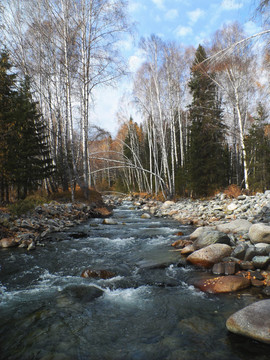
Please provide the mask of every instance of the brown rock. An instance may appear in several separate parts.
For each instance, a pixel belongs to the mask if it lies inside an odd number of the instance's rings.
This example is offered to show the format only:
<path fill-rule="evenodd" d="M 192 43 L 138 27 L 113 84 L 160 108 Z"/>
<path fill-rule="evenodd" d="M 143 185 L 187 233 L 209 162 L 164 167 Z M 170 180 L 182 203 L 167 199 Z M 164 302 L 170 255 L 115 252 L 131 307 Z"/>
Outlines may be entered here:
<path fill-rule="evenodd" d="M 5 238 L 0 240 L 0 248 L 6 248 L 18 246 L 18 244 L 15 240 L 14 238 Z"/>
<path fill-rule="evenodd" d="M 86 269 L 82 272 L 81 277 L 88 278 L 94 278 L 107 279 L 115 277 L 115 275 L 114 273 L 107 270 L 96 270 Z"/>
<path fill-rule="evenodd" d="M 194 283 L 194 286 L 205 292 L 214 293 L 225 293 L 237 291 L 243 289 L 244 289 L 250 286 L 250 280 L 247 279 L 243 277 L 235 276 L 222 276 L 214 278 L 205 280 L 206 279 L 200 280 Z"/>
<path fill-rule="evenodd" d="M 250 261 L 241 261 L 240 260 L 239 265 L 242 270 L 254 270 L 255 268 L 252 262 Z"/>
<path fill-rule="evenodd" d="M 187 255 L 193 253 L 195 250 L 194 246 L 192 245 L 194 244 L 191 244 L 186 246 L 181 250 L 181 254 L 183 255 Z"/>
<path fill-rule="evenodd" d="M 251 278 L 251 285 L 255 287 L 262 287 L 264 286 L 264 282 L 263 281 Z"/>
<path fill-rule="evenodd" d="M 174 243 L 173 242 L 171 246 L 176 247 L 184 247 L 188 245 L 192 244 L 192 242 L 188 240 L 178 239 L 180 240 L 176 240 Z"/>
<path fill-rule="evenodd" d="M 232 250 L 230 246 L 225 244 L 212 244 L 210 245 L 194 252 L 190 255 L 188 256 L 187 261 L 195 265 L 203 267 L 208 268 L 212 267 L 214 264 L 220 262 L 223 258 L 228 256 L 230 255 Z"/>

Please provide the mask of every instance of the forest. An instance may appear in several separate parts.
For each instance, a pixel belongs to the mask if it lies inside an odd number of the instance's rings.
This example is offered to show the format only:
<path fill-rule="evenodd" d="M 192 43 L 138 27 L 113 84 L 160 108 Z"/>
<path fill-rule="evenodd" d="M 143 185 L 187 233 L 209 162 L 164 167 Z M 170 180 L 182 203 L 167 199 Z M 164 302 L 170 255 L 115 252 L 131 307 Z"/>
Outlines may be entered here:
<path fill-rule="evenodd" d="M 119 44 L 121 39 L 134 31 L 128 16 L 126 0 L 11 0 L 1 3 L 0 15 L 0 202 L 7 203 L 16 199 L 22 199 L 38 189 L 51 193 L 70 190 L 72 201 L 76 200 L 75 189 L 79 187 L 87 198 L 90 187 L 100 191 L 143 192 L 168 198 L 179 196 L 203 197 L 215 194 L 234 184 L 248 193 L 263 191 L 270 188 L 270 159 L 269 84 L 270 69 L 269 36 L 269 0 L 257 1 L 257 17 L 261 19 L 264 29 L 259 33 L 249 37 L 238 22 L 222 25 L 205 44 L 201 44 L 196 48 L 183 46 L 175 42 L 164 40 L 155 35 L 140 40 L 140 47 L 146 59 L 132 78 L 133 91 L 128 100 L 124 99 L 117 114 L 120 126 L 117 135 L 113 136 L 103 129 L 92 124 L 91 119 L 96 89 L 108 86 L 117 86 L 117 80 L 128 75 Z M 139 123 L 135 122 L 130 115 L 129 108 L 130 101 L 135 105 L 141 119 Z"/>

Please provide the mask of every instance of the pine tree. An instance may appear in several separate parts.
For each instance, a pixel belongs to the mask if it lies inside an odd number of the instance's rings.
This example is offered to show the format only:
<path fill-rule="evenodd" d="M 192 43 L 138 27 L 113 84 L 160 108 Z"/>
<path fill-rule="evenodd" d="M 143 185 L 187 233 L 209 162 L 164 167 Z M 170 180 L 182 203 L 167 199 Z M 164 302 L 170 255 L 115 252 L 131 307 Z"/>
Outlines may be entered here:
<path fill-rule="evenodd" d="M 193 97 L 191 105 L 189 106 L 190 116 L 189 142 L 187 158 L 188 158 L 188 166 L 187 164 L 189 187 L 195 196 L 204 196 L 209 195 L 227 183 L 227 166 L 225 146 L 225 133 L 226 129 L 222 119 L 221 101 L 219 97 L 217 87 L 209 75 L 205 63 L 201 63 L 206 59 L 206 52 L 200 44 L 195 55 L 195 59 L 191 71 L 191 78 L 189 84 L 190 91 Z"/>

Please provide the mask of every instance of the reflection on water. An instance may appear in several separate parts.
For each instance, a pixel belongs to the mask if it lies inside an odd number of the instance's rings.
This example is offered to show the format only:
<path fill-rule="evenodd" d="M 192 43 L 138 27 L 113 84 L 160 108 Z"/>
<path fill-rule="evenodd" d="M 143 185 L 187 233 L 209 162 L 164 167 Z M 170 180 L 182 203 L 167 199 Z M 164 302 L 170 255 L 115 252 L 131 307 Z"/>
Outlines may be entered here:
<path fill-rule="evenodd" d="M 177 238 L 174 234 L 181 230 L 186 235 L 191 232 L 192 228 L 167 219 L 141 219 L 139 211 L 129 210 L 130 204 L 126 203 L 113 213 L 118 225 L 103 225 L 101 220 L 95 219 L 77 229 L 79 233 L 85 232 L 86 236 L 76 238 L 74 228 L 70 237 L 68 233 L 61 235 L 61 241 L 54 240 L 30 254 L 21 249 L 0 251 L 0 323 L 0 360 L 12 359 L 25 360 L 31 359 L 54 360 L 98 359 L 153 360 L 163 359 L 174 360 L 219 359 L 268 360 L 269 346 L 227 333 L 225 325 L 226 319 L 235 311 L 257 300 L 256 297 L 246 292 L 240 294 L 216 296 L 202 293 L 192 286 L 192 279 L 204 275 L 190 266 L 182 267 L 178 252 L 171 251 L 170 244 Z M 110 270 L 116 274 L 113 279 L 84 279 L 79 276 L 85 268 Z"/>

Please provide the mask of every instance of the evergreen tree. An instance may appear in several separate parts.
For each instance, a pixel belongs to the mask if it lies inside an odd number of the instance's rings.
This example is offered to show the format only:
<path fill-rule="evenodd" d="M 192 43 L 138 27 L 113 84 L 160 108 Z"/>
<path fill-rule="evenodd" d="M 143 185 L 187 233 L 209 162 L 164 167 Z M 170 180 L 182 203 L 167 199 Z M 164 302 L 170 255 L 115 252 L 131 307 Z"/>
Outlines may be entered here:
<path fill-rule="evenodd" d="M 270 125 L 265 122 L 268 116 L 262 104 L 260 103 L 257 109 L 257 116 L 254 123 L 249 130 L 249 132 L 246 138 L 245 143 L 247 150 L 247 155 L 248 167 L 250 182 L 250 188 L 254 191 L 264 191 L 270 188 L 270 133 L 269 129 Z"/>
<path fill-rule="evenodd" d="M 195 55 L 195 59 L 191 71 L 191 78 L 189 84 L 190 91 L 193 97 L 191 105 L 189 106 L 190 116 L 190 126 L 188 150 L 187 158 L 188 162 L 187 166 L 189 186 L 195 196 L 203 196 L 210 195 L 215 190 L 225 185 L 227 181 L 227 160 L 225 146 L 225 134 L 226 128 L 222 120 L 222 116 L 221 101 L 219 97 L 217 87 L 211 78 L 213 75 L 209 76 L 205 63 L 201 63 L 206 59 L 206 51 L 200 44 Z"/>
<path fill-rule="evenodd" d="M 3 50 L 0 54 L 0 185 L 1 201 L 9 201 L 9 185 L 12 179 L 12 171 L 11 173 L 8 165 L 10 157 L 9 145 L 10 141 L 9 142 L 10 135 L 13 131 L 14 125 L 14 112 L 13 114 L 15 91 L 15 83 L 16 75 L 13 73 L 11 71 L 12 66 L 9 61 L 9 56 L 7 51 Z"/>
<path fill-rule="evenodd" d="M 14 109 L 15 117 L 15 124 L 12 136 L 12 142 L 9 146 L 12 157 L 9 162 L 10 170 L 13 170 L 14 178 L 14 183 L 16 184 L 18 193 L 18 198 L 25 197 L 30 190 L 37 189 L 43 179 L 47 178 L 52 174 L 53 168 L 45 125 L 37 108 L 37 104 L 32 100 L 32 96 L 30 90 L 30 83 L 27 77 L 21 84 L 16 97 L 16 108 Z"/>

